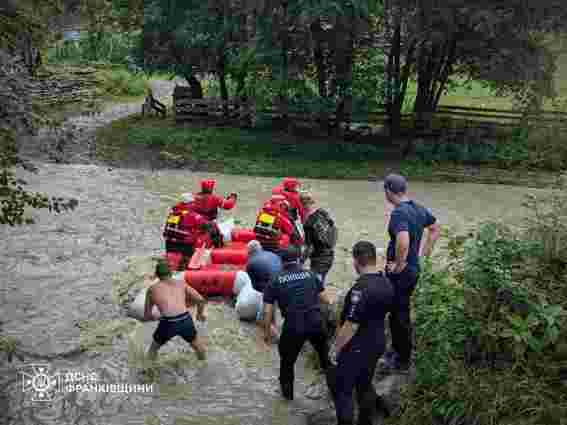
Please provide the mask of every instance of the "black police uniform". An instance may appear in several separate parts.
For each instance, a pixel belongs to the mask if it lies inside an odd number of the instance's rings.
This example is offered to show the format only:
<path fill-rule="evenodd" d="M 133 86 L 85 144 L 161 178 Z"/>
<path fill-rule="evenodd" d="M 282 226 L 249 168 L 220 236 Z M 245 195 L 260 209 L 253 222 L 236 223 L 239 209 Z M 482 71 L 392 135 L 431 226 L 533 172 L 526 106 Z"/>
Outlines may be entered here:
<path fill-rule="evenodd" d="M 350 341 L 344 346 L 337 358 L 336 379 L 334 393 L 336 412 L 339 425 L 352 425 L 354 419 L 353 392 L 355 388 L 360 409 L 358 424 L 363 425 L 370 424 L 376 401 L 375 391 L 372 382 L 377 362 L 384 352 L 386 347 L 384 322 L 386 314 L 392 309 L 394 298 L 394 289 L 388 278 L 381 272 L 361 275 L 346 296 L 340 322 L 342 327 L 346 320 L 359 325 L 357 331 Z"/>
<path fill-rule="evenodd" d="M 284 271 L 274 276 L 269 285 L 264 289 L 263 302 L 272 305 L 277 301 L 284 319 L 283 327 L 278 346 L 280 357 L 280 383 L 283 395 L 289 400 L 293 400 L 294 365 L 304 344 L 308 340 L 316 350 L 319 357 L 321 368 L 326 369 L 329 363 L 328 356 L 328 335 L 321 311 L 319 295 L 323 290 L 323 285 L 313 272 L 302 270 L 301 265 L 284 263 Z"/>

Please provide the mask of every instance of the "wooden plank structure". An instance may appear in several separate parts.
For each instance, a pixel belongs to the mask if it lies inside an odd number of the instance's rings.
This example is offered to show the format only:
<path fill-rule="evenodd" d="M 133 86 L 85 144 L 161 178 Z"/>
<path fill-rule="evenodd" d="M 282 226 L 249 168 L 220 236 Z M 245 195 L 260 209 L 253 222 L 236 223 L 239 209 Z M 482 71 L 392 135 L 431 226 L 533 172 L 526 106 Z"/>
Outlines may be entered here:
<path fill-rule="evenodd" d="M 252 126 L 254 108 L 252 102 L 247 101 L 240 99 L 231 99 L 226 102 L 219 98 L 192 99 L 191 95 L 191 91 L 190 87 L 180 86 L 175 86 L 173 94 L 173 99 L 176 122 L 215 122 L 232 123 L 237 122 L 246 126 Z"/>
<path fill-rule="evenodd" d="M 421 114 L 410 113 L 402 114 L 401 136 L 433 140 L 443 140 L 456 143 L 474 143 L 480 141 L 496 142 L 500 137 L 509 137 L 514 129 L 521 125 L 535 125 L 542 128 L 552 127 L 561 132 L 567 130 L 567 113 L 552 111 L 527 114 L 521 111 L 445 106 L 441 104 L 436 112 Z M 205 123 L 222 122 L 248 127 L 253 126 L 256 118 L 253 102 L 234 99 L 224 102 L 219 98 L 192 99 L 190 87 L 176 86 L 173 95 L 176 122 L 196 121 Z M 359 127 L 374 128 L 378 127 L 387 132 L 387 113 L 383 109 L 367 112 L 364 117 L 350 117 L 347 127 L 353 122 Z M 321 113 L 313 112 L 287 111 L 286 116 L 293 123 L 318 126 L 323 122 Z M 283 110 L 275 105 L 271 108 L 259 111 L 262 115 L 277 119 L 283 115 Z M 332 127 L 336 126 L 334 112 L 326 116 Z"/>

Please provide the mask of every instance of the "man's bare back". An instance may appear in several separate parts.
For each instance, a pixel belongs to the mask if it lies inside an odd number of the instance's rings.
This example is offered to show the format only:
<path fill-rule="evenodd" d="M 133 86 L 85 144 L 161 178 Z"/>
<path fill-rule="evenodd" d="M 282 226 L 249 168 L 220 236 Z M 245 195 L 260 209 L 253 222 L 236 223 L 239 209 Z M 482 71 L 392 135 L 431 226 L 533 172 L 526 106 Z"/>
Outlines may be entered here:
<path fill-rule="evenodd" d="M 162 316 L 171 317 L 184 313 L 188 311 L 188 303 L 190 306 L 190 300 L 187 293 L 187 283 L 171 278 L 169 279 L 160 281 L 151 287 L 151 295 L 153 303 L 157 306 Z"/>
<path fill-rule="evenodd" d="M 178 335 L 184 338 L 195 350 L 199 358 L 205 359 L 205 348 L 198 335 L 188 308 L 192 303 L 197 304 L 197 320 L 206 321 L 205 306 L 207 300 L 183 281 L 173 279 L 167 263 L 161 260 L 156 268 L 156 277 L 160 280 L 148 289 L 145 308 L 145 317 L 150 321 L 153 305 L 157 306 L 161 314 L 160 322 L 153 337 L 153 341 L 149 351 L 150 357 L 155 358 L 160 347 L 173 337 Z"/>

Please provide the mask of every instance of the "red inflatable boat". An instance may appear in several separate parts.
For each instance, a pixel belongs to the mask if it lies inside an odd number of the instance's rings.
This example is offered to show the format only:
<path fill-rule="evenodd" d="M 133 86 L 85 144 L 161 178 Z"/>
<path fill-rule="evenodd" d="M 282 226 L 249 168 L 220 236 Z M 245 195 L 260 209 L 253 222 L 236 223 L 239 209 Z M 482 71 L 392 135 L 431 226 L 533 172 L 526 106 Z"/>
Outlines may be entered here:
<path fill-rule="evenodd" d="M 256 239 L 256 235 L 253 229 L 243 229 L 233 228 L 230 232 L 230 242 L 226 242 L 224 246 L 219 248 L 212 247 L 212 240 L 199 240 L 194 253 L 188 263 L 184 275 L 185 282 L 204 296 L 223 296 L 230 297 L 234 295 L 235 283 L 243 279 L 239 272 L 245 271 L 248 259 L 248 252 L 247 245 L 249 241 Z M 185 269 L 183 253 L 173 252 L 167 252 L 167 259 L 171 270 L 181 270 Z M 283 237 L 279 241 L 279 247 L 285 247 L 289 242 L 289 238 Z"/>

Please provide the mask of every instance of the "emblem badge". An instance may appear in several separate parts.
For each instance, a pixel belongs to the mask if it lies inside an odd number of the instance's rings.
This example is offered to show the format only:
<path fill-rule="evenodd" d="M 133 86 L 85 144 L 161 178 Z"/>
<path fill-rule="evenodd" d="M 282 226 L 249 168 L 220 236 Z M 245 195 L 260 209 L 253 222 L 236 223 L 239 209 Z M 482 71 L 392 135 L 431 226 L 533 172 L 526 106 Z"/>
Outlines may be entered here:
<path fill-rule="evenodd" d="M 361 297 L 361 292 L 359 291 L 352 291 L 351 300 L 351 301 L 353 304 L 357 304 L 360 301 Z"/>

